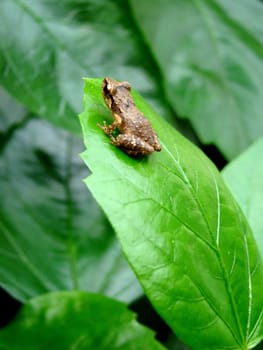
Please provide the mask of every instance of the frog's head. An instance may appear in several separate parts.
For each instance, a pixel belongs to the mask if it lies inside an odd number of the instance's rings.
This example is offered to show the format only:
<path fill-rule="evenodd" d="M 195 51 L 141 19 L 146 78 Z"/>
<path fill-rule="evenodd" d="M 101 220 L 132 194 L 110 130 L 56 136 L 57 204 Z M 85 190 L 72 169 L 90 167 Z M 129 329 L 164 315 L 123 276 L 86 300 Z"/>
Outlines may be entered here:
<path fill-rule="evenodd" d="M 113 98 L 118 90 L 119 89 L 127 89 L 129 92 L 131 89 L 131 87 L 129 83 L 124 81 L 125 82 L 119 82 L 109 77 L 105 77 L 102 82 L 102 92 L 106 105 L 110 108 L 112 107 L 113 99 Z"/>

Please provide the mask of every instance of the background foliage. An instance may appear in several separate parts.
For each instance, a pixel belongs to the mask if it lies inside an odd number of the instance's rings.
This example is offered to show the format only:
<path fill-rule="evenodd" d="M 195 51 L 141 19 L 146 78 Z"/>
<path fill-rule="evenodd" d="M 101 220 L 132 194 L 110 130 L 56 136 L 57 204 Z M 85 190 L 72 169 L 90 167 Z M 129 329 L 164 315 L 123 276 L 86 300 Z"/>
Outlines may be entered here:
<path fill-rule="evenodd" d="M 263 125 L 262 110 L 263 50 L 262 37 L 263 6 L 259 0 L 228 1 L 224 0 L 151 1 L 91 0 L 64 0 L 57 2 L 46 0 L 1 0 L 0 5 L 1 20 L 0 25 L 0 189 L 1 193 L 0 210 L 0 286 L 11 296 L 22 302 L 47 292 L 66 290 L 78 290 L 100 293 L 136 306 L 135 300 L 144 294 L 122 254 L 111 226 L 82 181 L 89 174 L 78 154 L 84 149 L 78 115 L 82 109 L 82 77 L 97 77 L 110 76 L 120 80 L 128 80 L 158 112 L 184 134 L 205 150 L 218 166 L 229 163 L 223 172 L 224 177 L 243 210 L 254 232 L 259 249 L 262 254 L 262 216 L 263 190 L 261 165 Z M 171 349 L 183 347 L 171 336 L 167 343 Z M 5 324 L 9 317 L 2 306 L 1 318 Z M 140 305 L 141 316 L 148 312 Z M 159 323 L 156 330 L 161 332 Z"/>

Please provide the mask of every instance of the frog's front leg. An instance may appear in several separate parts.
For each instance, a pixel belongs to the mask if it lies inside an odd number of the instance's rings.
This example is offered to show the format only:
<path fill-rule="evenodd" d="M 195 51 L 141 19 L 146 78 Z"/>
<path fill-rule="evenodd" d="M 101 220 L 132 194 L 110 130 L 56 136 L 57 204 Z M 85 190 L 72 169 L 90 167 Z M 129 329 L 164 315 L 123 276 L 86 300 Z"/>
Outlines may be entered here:
<path fill-rule="evenodd" d="M 111 143 L 116 146 L 120 148 L 126 153 L 133 156 L 141 156 L 150 154 L 154 152 L 154 148 L 150 145 L 140 138 L 134 135 L 126 134 L 120 134 L 115 138 L 111 137 Z"/>
<path fill-rule="evenodd" d="M 105 134 L 111 137 L 111 135 L 113 132 L 118 126 L 116 121 L 115 121 L 111 124 L 110 125 L 106 125 L 106 121 L 103 121 L 103 125 L 99 124 L 96 125 L 103 130 Z"/>

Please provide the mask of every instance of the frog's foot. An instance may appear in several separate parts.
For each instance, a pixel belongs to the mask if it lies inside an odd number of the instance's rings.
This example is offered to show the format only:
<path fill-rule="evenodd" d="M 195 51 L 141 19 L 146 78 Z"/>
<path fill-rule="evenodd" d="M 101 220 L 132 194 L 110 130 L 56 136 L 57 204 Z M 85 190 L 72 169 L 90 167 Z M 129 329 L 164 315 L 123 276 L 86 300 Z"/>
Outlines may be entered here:
<path fill-rule="evenodd" d="M 111 137 L 112 132 L 116 129 L 117 126 L 116 125 L 114 122 L 110 125 L 107 125 L 105 120 L 104 122 L 103 120 L 103 125 L 99 124 L 96 125 L 103 130 L 105 134 Z"/>
<path fill-rule="evenodd" d="M 140 138 L 134 135 L 120 134 L 115 138 L 111 137 L 111 143 L 116 146 L 120 148 L 126 153 L 132 156 L 140 156 L 147 155 L 153 153 L 155 149 L 149 144 Z"/>

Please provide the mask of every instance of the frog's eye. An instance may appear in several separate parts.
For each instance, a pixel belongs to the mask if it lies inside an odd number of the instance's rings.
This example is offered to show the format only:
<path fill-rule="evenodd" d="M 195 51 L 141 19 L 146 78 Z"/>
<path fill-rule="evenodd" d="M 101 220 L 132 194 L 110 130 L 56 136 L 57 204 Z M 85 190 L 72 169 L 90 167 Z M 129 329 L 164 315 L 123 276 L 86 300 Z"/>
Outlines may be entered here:
<path fill-rule="evenodd" d="M 108 78 L 103 79 L 102 88 L 104 96 L 110 95 L 114 94 L 116 89 L 115 88 L 114 84 L 110 81 L 112 80 Z"/>
<path fill-rule="evenodd" d="M 107 88 L 107 92 L 112 95 L 114 95 L 116 92 L 116 85 L 114 84 L 109 83 L 106 88 Z"/>

